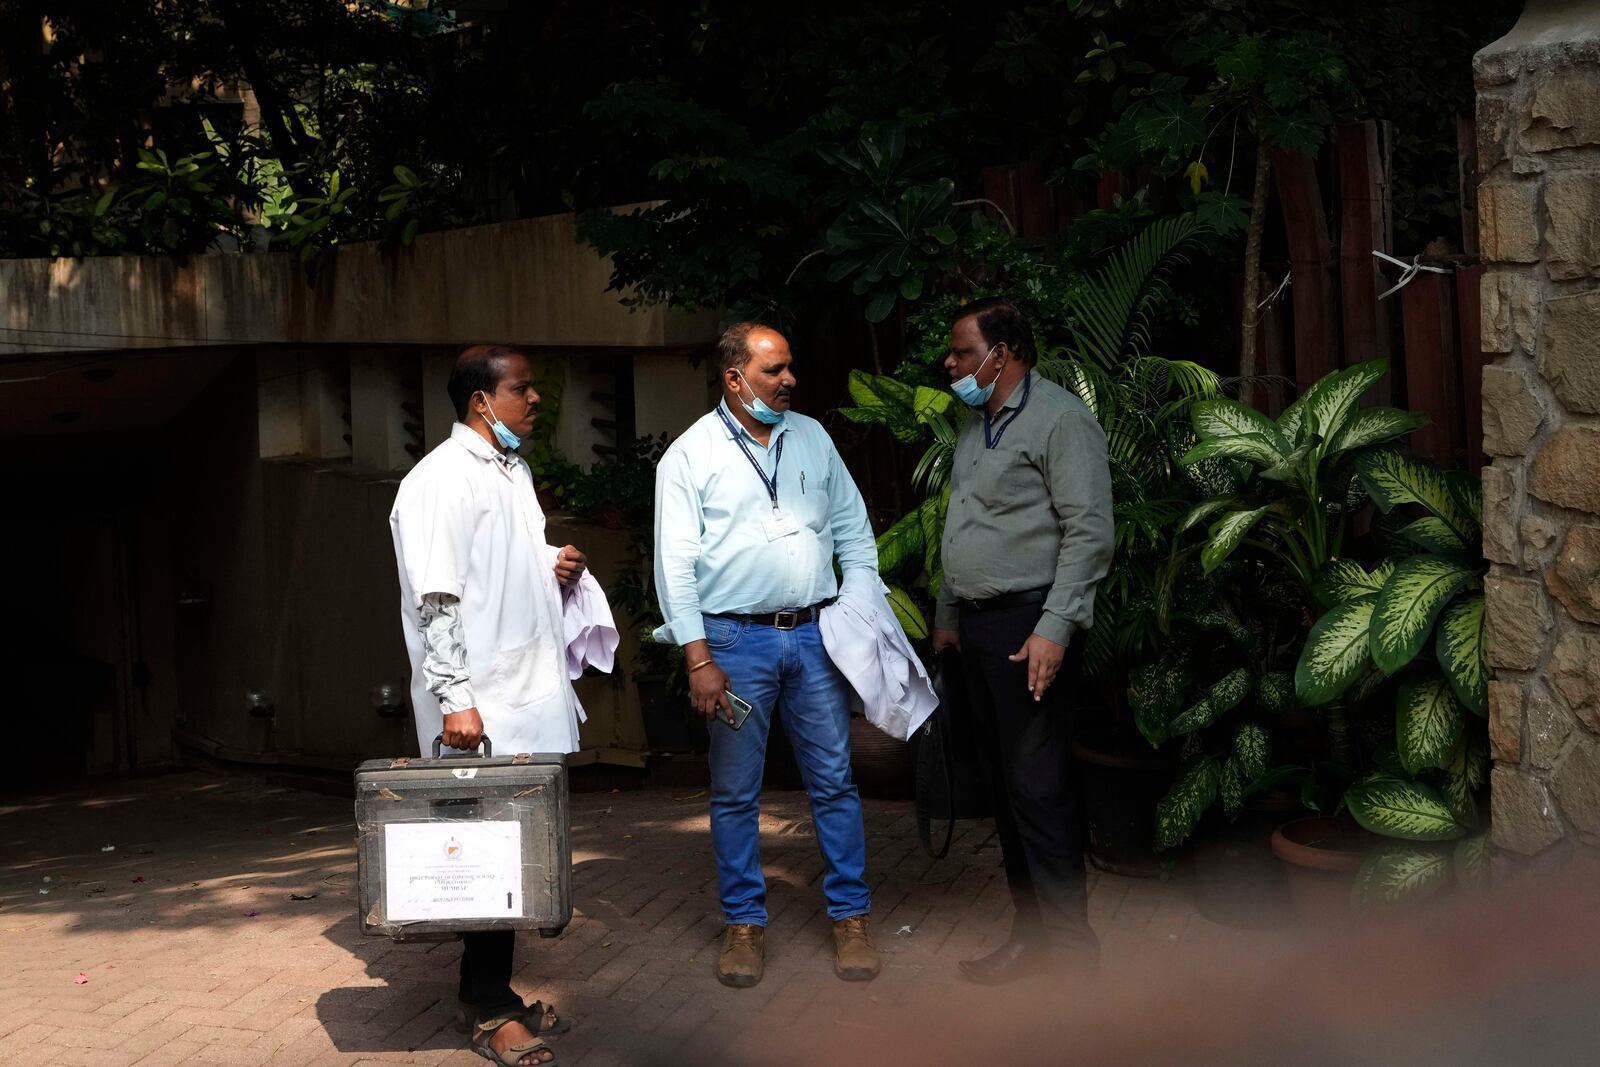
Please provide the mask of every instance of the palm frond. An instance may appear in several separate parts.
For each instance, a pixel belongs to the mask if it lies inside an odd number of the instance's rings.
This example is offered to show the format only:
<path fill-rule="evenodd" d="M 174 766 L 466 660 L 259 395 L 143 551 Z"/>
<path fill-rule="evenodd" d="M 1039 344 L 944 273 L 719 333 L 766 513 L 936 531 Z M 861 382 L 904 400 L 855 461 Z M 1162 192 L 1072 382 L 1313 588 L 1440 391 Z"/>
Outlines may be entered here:
<path fill-rule="evenodd" d="M 1066 297 L 1079 357 L 1109 369 L 1143 353 L 1150 343 L 1151 314 L 1165 286 L 1167 271 L 1206 229 L 1190 213 L 1156 220 L 1110 257 L 1109 263 Z"/>

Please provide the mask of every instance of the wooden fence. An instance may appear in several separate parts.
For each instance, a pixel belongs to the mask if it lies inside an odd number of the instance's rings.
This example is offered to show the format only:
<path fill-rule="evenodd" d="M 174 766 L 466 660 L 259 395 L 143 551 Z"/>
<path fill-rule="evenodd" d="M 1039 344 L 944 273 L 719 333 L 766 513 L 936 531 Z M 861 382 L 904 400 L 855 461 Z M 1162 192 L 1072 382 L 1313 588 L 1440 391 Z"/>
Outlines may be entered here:
<path fill-rule="evenodd" d="M 1432 421 L 1412 438 L 1416 451 L 1448 467 L 1476 469 L 1486 462 L 1482 452 L 1479 284 L 1483 271 L 1477 258 L 1476 171 L 1471 122 L 1463 123 L 1460 157 L 1461 230 L 1455 248 L 1394 249 L 1387 124 L 1370 121 L 1339 126 L 1320 158 L 1279 151 L 1273 157 L 1275 211 L 1270 216 L 1260 289 L 1264 301 L 1257 338 L 1257 367 L 1267 380 L 1263 402 L 1275 413 L 1311 383 L 1331 371 L 1379 356 L 1391 359 L 1391 374 L 1375 389 L 1369 401 L 1425 411 Z M 1102 175 L 1092 204 L 1076 193 L 1049 186 L 1039 163 L 1025 163 L 984 169 L 984 196 L 1002 208 L 1022 237 L 1046 239 L 1090 206 L 1108 206 L 1129 184 L 1116 174 Z M 1418 271 L 1400 291 L 1380 300 L 1402 272 L 1373 256 L 1374 250 L 1444 271 Z M 1233 304 L 1237 308 L 1242 285 L 1234 285 Z M 1233 354 L 1221 354 L 1230 363 L 1216 368 L 1229 373 Z"/>

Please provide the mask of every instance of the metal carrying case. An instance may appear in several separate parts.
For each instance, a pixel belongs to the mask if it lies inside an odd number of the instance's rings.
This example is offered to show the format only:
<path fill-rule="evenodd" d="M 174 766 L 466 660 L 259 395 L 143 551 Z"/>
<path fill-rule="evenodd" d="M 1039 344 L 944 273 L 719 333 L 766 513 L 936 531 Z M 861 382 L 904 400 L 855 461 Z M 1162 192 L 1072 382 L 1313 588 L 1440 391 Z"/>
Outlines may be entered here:
<path fill-rule="evenodd" d="M 563 754 L 493 756 L 489 738 L 483 738 L 483 755 L 440 756 L 440 737 L 433 742 L 433 757 L 366 760 L 355 770 L 355 810 L 358 840 L 359 920 L 364 933 L 400 939 L 445 938 L 464 931 L 537 929 L 543 936 L 556 937 L 571 919 L 571 858 L 567 768 Z"/>

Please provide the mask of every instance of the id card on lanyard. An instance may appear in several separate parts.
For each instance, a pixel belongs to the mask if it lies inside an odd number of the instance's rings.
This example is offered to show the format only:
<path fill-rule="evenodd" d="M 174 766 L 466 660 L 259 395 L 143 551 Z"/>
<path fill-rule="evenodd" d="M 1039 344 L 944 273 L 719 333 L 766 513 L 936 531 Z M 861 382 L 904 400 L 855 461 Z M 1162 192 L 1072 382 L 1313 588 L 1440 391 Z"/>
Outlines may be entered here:
<path fill-rule="evenodd" d="M 799 527 L 794 516 L 782 510 L 778 502 L 778 480 L 784 441 L 784 436 L 780 435 L 774 450 L 774 470 L 770 479 L 744 441 L 737 427 L 719 405 L 717 412 L 736 443 L 757 474 L 768 494 L 771 505 L 771 514 L 762 518 L 763 530 L 768 540 L 773 541 L 798 533 Z"/>

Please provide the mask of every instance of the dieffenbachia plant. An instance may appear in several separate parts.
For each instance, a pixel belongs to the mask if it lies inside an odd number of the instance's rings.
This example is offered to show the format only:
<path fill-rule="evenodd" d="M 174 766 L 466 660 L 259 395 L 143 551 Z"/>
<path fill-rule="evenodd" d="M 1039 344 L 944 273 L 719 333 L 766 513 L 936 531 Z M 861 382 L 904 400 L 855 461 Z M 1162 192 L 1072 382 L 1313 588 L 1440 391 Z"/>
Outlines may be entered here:
<path fill-rule="evenodd" d="M 1381 848 L 1370 855 L 1355 884 L 1357 902 L 1391 901 L 1428 895 L 1450 879 L 1452 864 L 1460 880 L 1479 881 L 1487 870 L 1489 835 L 1480 831 L 1479 798 L 1485 786 L 1488 766 L 1486 728 L 1488 666 L 1484 655 L 1482 578 L 1487 569 L 1480 550 L 1481 486 L 1478 477 L 1462 472 L 1443 472 L 1388 448 L 1361 456 L 1355 467 L 1362 486 L 1381 511 L 1414 510 L 1421 514 L 1398 530 L 1392 553 L 1369 570 L 1350 560 L 1333 560 L 1318 578 L 1319 599 L 1328 606 L 1308 635 L 1295 675 L 1297 697 L 1308 706 L 1328 705 L 1378 688 L 1389 677 L 1397 681 L 1392 751 L 1377 755 L 1378 771 L 1352 784 L 1343 797 L 1350 812 L 1368 831 L 1409 843 Z M 1443 843 L 1460 842 L 1450 851 Z"/>

